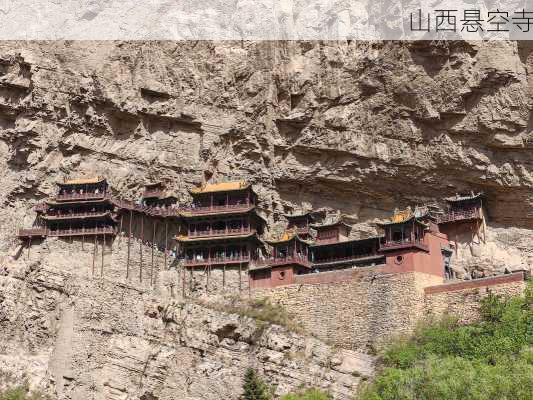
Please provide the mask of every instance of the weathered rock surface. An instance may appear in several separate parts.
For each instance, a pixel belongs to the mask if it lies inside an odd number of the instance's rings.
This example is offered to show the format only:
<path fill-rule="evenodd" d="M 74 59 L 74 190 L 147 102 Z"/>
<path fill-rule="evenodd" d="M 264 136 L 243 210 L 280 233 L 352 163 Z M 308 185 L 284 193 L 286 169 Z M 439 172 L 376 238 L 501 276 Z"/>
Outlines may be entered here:
<path fill-rule="evenodd" d="M 203 179 L 244 178 L 252 182 L 261 196 L 264 215 L 273 223 L 283 211 L 309 206 L 344 212 L 356 226 L 356 232 L 363 235 L 376 232 L 374 222 L 389 215 L 393 208 L 441 200 L 443 196 L 470 190 L 486 191 L 489 220 L 488 236 L 499 272 L 508 263 L 515 269 L 532 265 L 533 194 L 531 110 L 531 48 L 524 42 L 369 43 L 365 42 L 148 42 L 0 42 L 1 67 L 0 72 L 0 169 L 3 185 L 0 201 L 5 207 L 0 226 L 0 251 L 8 252 L 17 226 L 32 223 L 31 205 L 54 191 L 53 182 L 67 175 L 98 173 L 106 175 L 115 190 L 125 196 L 135 197 L 144 181 L 167 177 L 183 201 L 188 199 L 186 189 Z M 476 256 L 480 251 L 468 249 L 460 268 L 483 269 L 488 264 Z"/>
<path fill-rule="evenodd" d="M 105 174 L 114 190 L 125 197 L 135 198 L 145 180 L 168 179 L 182 201 L 188 201 L 187 189 L 204 179 L 243 178 L 252 182 L 261 199 L 263 215 L 272 223 L 279 221 L 282 212 L 307 207 L 341 210 L 354 225 L 356 234 L 375 234 L 375 222 L 387 217 L 393 208 L 438 201 L 444 196 L 471 190 L 487 193 L 488 228 L 485 243 L 466 235 L 456 238 L 459 252 L 453 264 L 461 277 L 480 276 L 533 266 L 533 141 L 531 107 L 533 55 L 528 43 L 470 43 L 258 42 L 166 42 L 0 42 L 0 236 L 0 335 L 0 367 L 17 376 L 27 373 L 32 383 L 56 392 L 61 399 L 110 398 L 122 399 L 147 398 L 219 399 L 236 397 L 245 366 L 256 365 L 283 390 L 305 382 L 330 387 L 342 398 L 358 383 L 354 375 L 370 371 L 361 358 L 346 360 L 346 355 L 333 355 L 327 346 L 272 327 L 256 340 L 254 322 L 189 304 L 167 304 L 153 293 L 111 280 L 91 279 L 88 274 L 75 273 L 78 261 L 59 254 L 56 266 L 51 253 L 45 261 L 13 262 L 10 256 L 16 252 L 15 229 L 32 224 L 35 215 L 30 207 L 55 191 L 54 182 L 68 175 Z"/>
<path fill-rule="evenodd" d="M 339 399 L 350 399 L 361 378 L 372 374 L 372 358 L 358 353 L 335 350 L 317 339 L 307 338 L 276 325 L 266 326 L 246 317 L 214 310 L 197 304 L 166 300 L 134 287 L 106 280 L 85 278 L 33 262 L 6 269 L 0 278 L 0 331 L 3 337 L 0 352 L 0 369 L 11 379 L 3 379 L 0 386 L 27 377 L 31 385 L 54 395 L 59 399 L 214 399 L 236 399 L 241 390 L 244 371 L 253 366 L 282 394 L 301 386 L 316 386 L 329 390 Z"/>

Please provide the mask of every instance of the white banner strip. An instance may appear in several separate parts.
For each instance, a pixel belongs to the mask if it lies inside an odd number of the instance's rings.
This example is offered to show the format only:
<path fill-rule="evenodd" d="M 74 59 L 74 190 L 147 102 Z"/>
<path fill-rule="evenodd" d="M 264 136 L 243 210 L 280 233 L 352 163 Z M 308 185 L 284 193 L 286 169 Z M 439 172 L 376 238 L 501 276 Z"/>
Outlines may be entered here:
<path fill-rule="evenodd" d="M 533 1 L 515 0 L 471 0 L 467 1 L 447 0 L 234 0 L 15 0 L 0 0 L 0 40 L 58 40 L 62 39 L 83 40 L 372 40 L 533 40 Z"/>

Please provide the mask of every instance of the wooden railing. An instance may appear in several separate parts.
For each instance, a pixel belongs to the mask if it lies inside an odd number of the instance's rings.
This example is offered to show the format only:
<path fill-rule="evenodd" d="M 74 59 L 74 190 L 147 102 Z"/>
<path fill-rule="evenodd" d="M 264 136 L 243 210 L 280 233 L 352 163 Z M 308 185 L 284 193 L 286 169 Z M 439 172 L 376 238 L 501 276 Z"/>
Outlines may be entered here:
<path fill-rule="evenodd" d="M 475 208 L 471 209 L 468 209 L 460 211 L 450 211 L 444 214 L 437 217 L 437 222 L 438 224 L 456 221 L 481 218 L 479 211 Z"/>
<path fill-rule="evenodd" d="M 225 229 L 215 229 L 198 231 L 198 230 L 194 231 L 190 231 L 188 234 L 189 237 L 203 237 L 220 236 L 229 235 L 248 234 L 254 231 L 249 228 L 227 228 Z"/>
<path fill-rule="evenodd" d="M 324 264 L 340 262 L 347 262 L 374 257 L 380 257 L 382 256 L 376 253 L 366 253 L 364 254 L 360 254 L 342 257 L 334 257 L 318 259 L 315 259 L 312 264 L 314 265 L 317 264 Z"/>
<path fill-rule="evenodd" d="M 234 204 L 220 205 L 206 206 L 184 207 L 179 210 L 191 214 L 200 214 L 222 212 L 227 211 L 242 210 L 246 210 L 250 208 L 251 204 L 244 203 L 242 204 Z"/>
<path fill-rule="evenodd" d="M 99 193 L 90 192 L 86 193 L 75 193 L 59 194 L 56 196 L 56 200 L 60 201 L 71 200 L 83 200 L 102 199 L 106 197 L 106 193 Z"/>
<path fill-rule="evenodd" d="M 119 208 L 138 212 L 143 213 L 150 216 L 165 217 L 179 216 L 179 210 L 176 208 L 157 208 L 148 206 L 144 206 L 131 201 L 113 198 L 111 200 L 115 206 Z"/>
<path fill-rule="evenodd" d="M 183 264 L 186 266 L 204 265 L 221 264 L 248 262 L 250 261 L 250 256 L 242 255 L 231 257 L 230 256 L 224 257 L 215 257 L 199 259 L 183 259 Z"/>
<path fill-rule="evenodd" d="M 289 256 L 285 257 L 281 257 L 269 258 L 262 260 L 258 260 L 254 261 L 254 267 L 263 267 L 267 266 L 272 267 L 289 264 L 299 264 L 304 266 L 309 267 L 311 264 L 307 257 L 301 256 Z"/>
<path fill-rule="evenodd" d="M 407 248 L 412 247 L 417 247 L 428 252 L 429 250 L 428 246 L 421 241 L 415 240 L 415 241 L 408 239 L 397 241 L 389 241 L 384 243 L 380 243 L 380 250 L 390 250 Z"/>
<path fill-rule="evenodd" d="M 108 234 L 112 235 L 116 233 L 114 227 L 101 227 L 97 228 L 84 228 L 68 229 L 48 230 L 48 236 L 72 236 L 93 235 L 101 235 Z"/>
<path fill-rule="evenodd" d="M 165 191 L 158 189 L 156 190 L 146 190 L 144 191 L 142 196 L 145 198 L 155 198 L 153 197 L 159 198 L 163 197 L 165 195 Z"/>
<path fill-rule="evenodd" d="M 110 214 L 110 211 L 97 211 L 93 212 L 89 212 L 67 213 L 47 213 L 44 217 L 44 218 L 49 219 L 59 220 L 60 219 L 73 219 L 81 217 L 81 218 L 90 217 L 103 217 Z"/>
<path fill-rule="evenodd" d="M 20 237 L 43 237 L 47 236 L 48 232 L 46 228 L 44 227 L 36 227 L 34 228 L 20 229 L 18 233 L 19 238 Z"/>

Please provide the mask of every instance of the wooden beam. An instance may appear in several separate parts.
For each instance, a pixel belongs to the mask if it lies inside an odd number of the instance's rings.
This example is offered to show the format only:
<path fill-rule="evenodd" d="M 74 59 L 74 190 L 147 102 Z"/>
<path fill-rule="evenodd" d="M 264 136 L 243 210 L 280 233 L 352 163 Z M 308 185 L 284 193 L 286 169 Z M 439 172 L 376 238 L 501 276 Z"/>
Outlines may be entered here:
<path fill-rule="evenodd" d="M 106 237 L 104 233 L 103 238 L 102 248 L 101 263 L 101 269 L 100 274 L 103 279 L 104 261 L 104 256 L 106 241 Z"/>
<path fill-rule="evenodd" d="M 167 268 L 167 258 L 168 240 L 168 222 L 165 218 L 165 239 L 164 258 L 164 269 L 162 270 L 166 270 Z"/>
<path fill-rule="evenodd" d="M 141 235 L 139 244 L 140 248 L 140 257 L 139 276 L 139 282 L 142 282 L 142 278 L 143 260 L 143 252 L 144 232 L 144 216 L 145 215 L 141 214 Z"/>
<path fill-rule="evenodd" d="M 131 243 L 132 223 L 133 216 L 133 212 L 134 211 L 130 210 L 129 229 L 128 234 L 127 253 L 127 262 L 126 279 L 130 278 L 129 277 L 130 256 Z"/>
<path fill-rule="evenodd" d="M 154 249 L 156 237 L 156 221 L 154 218 L 153 227 L 153 231 L 151 249 L 151 263 L 150 280 L 150 284 L 153 285 L 154 285 L 153 273 L 154 271 Z"/>
<path fill-rule="evenodd" d="M 94 276 L 95 270 L 95 263 L 96 253 L 97 241 L 97 237 L 95 234 L 94 241 L 93 252 L 92 269 L 92 276 Z"/>

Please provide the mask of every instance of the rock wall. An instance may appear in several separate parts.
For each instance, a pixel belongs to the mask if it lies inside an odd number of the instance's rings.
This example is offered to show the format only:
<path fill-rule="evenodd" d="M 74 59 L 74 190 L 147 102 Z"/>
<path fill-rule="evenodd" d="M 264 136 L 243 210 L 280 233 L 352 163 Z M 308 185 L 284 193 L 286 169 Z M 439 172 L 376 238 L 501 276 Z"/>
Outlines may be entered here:
<path fill-rule="evenodd" d="M 409 332 L 416 324 L 423 312 L 424 302 L 424 287 L 442 283 L 442 278 L 417 272 L 405 273 L 382 273 L 380 267 L 365 267 L 348 270 L 299 276 L 296 284 L 268 290 L 258 290 L 253 292 L 253 296 L 270 298 L 272 302 L 280 304 L 299 321 L 303 324 L 304 328 L 322 340 L 326 340 L 340 347 L 363 350 L 373 350 L 380 343 L 394 335 Z"/>
<path fill-rule="evenodd" d="M 404 273 L 386 273 L 381 266 L 297 276 L 295 285 L 283 286 L 268 290 L 264 289 L 252 291 L 254 296 L 268 298 L 273 302 L 281 305 L 314 336 L 340 347 L 369 351 L 376 349 L 379 345 L 396 336 L 410 333 L 420 321 L 429 316 L 441 316 L 445 313 L 458 316 L 461 322 L 470 322 L 479 317 L 480 299 L 490 293 L 510 296 L 523 294 L 526 284 L 524 272 L 489 278 L 443 284 L 442 278 L 418 272 Z"/>
<path fill-rule="evenodd" d="M 55 192 L 55 182 L 69 176 L 97 174 L 106 176 L 115 195 L 134 199 L 146 181 L 167 180 L 183 204 L 191 199 L 186 190 L 205 179 L 246 178 L 259 194 L 261 213 L 272 225 L 282 222 L 281 213 L 306 207 L 345 213 L 356 237 L 376 234 L 376 225 L 396 207 L 441 201 L 441 197 L 471 190 L 486 192 L 488 221 L 486 241 L 472 241 L 469 235 L 457 238 L 459 251 L 453 260 L 460 273 L 486 276 L 506 270 L 530 269 L 533 264 L 533 189 L 531 108 L 533 49 L 527 42 L 310 42 L 107 42 L 0 42 L 0 284 L 0 357 L 4 369 L 19 375 L 26 371 L 33 383 L 57 393 L 60 399 L 111 398 L 172 397 L 188 399 L 235 398 L 243 367 L 265 359 L 269 376 L 284 388 L 312 379 L 334 388 L 342 397 L 355 386 L 349 372 L 316 378 L 323 371 L 318 349 L 309 363 L 286 360 L 282 354 L 301 354 L 302 345 L 290 345 L 287 353 L 269 345 L 250 348 L 247 339 L 220 340 L 202 317 L 210 312 L 187 304 L 185 322 L 177 316 L 166 322 L 159 312 L 146 311 L 148 303 L 167 304 L 185 280 L 179 269 L 161 268 L 163 255 L 157 251 L 157 275 L 140 266 L 140 252 L 151 255 L 151 247 L 135 242 L 131 279 L 125 280 L 125 243 L 104 257 L 103 276 L 92 272 L 91 245 L 81 251 L 61 240 L 50 240 L 13 261 L 20 249 L 15 235 L 18 227 L 30 226 L 36 218 L 31 206 Z M 424 299 L 419 277 L 367 275 L 357 285 L 351 282 L 302 286 L 301 298 L 296 286 L 282 289 L 279 300 L 308 312 L 308 327 L 317 330 L 329 321 L 327 336 L 346 344 L 353 333 L 357 346 L 371 345 L 373 332 L 400 331 L 414 323 L 416 312 L 424 313 Z M 193 285 L 199 294 L 206 279 L 199 270 Z M 220 272 L 213 271 L 212 285 L 220 285 Z M 229 281 L 234 288 L 238 278 L 232 270 Z M 343 316 L 337 322 L 325 309 Z M 323 288 L 337 294 L 334 302 Z M 161 229 L 156 238 L 161 245 Z"/>
<path fill-rule="evenodd" d="M 186 303 L 155 295 L 153 291 L 106 279 L 88 277 L 42 264 L 20 262 L 2 270 L 0 278 L 0 330 L 2 337 L 0 352 L 1 387 L 27 378 L 33 388 L 43 390 L 58 399 L 167 399 L 202 400 L 237 399 L 242 387 L 242 378 L 247 367 L 255 367 L 276 388 L 278 395 L 301 386 L 318 386 L 330 391 L 339 399 L 350 399 L 362 377 L 372 374 L 372 358 L 363 354 L 333 349 L 319 340 L 299 335 L 278 326 L 266 326 L 246 317 L 221 312 L 190 302 Z"/>
<path fill-rule="evenodd" d="M 262 214 L 272 223 L 280 219 L 282 212 L 305 207 L 343 212 L 354 225 L 355 236 L 376 233 L 375 223 L 390 215 L 394 207 L 441 201 L 441 197 L 468 190 L 485 191 L 489 225 L 486 243 L 460 242 L 464 249 L 456 263 L 465 271 L 528 268 L 533 264 L 531 245 L 533 227 L 530 111 L 532 48 L 525 42 L 370 43 L 357 41 L 339 42 L 4 42 L 0 43 L 0 171 L 4 180 L 0 203 L 4 206 L 0 226 L 0 252 L 8 254 L 17 227 L 31 224 L 35 214 L 29 209 L 37 201 L 54 192 L 54 182 L 66 176 L 96 173 L 106 176 L 116 193 L 134 199 L 145 181 L 167 179 L 182 201 L 189 200 L 187 189 L 205 179 L 244 178 L 253 183 L 261 198 Z"/>
<path fill-rule="evenodd" d="M 425 310 L 428 315 L 439 317 L 445 314 L 452 315 L 459 318 L 460 323 L 466 323 L 471 322 L 479 318 L 480 300 L 485 297 L 490 293 L 506 297 L 522 295 L 527 285 L 523 272 L 516 273 L 490 278 L 480 279 L 472 281 L 458 282 L 446 284 L 425 288 Z"/>

